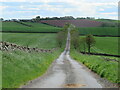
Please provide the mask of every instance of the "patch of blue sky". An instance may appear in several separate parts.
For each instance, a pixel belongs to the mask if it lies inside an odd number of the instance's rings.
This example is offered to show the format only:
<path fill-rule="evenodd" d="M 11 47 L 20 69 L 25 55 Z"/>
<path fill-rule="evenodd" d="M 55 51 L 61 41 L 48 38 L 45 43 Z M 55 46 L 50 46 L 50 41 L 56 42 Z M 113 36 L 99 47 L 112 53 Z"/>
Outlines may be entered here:
<path fill-rule="evenodd" d="M 19 6 L 24 5 L 22 6 L 29 5 L 43 5 L 45 3 L 33 2 L 34 3 L 28 2 L 2 2 L 3 5 L 10 6 Z"/>

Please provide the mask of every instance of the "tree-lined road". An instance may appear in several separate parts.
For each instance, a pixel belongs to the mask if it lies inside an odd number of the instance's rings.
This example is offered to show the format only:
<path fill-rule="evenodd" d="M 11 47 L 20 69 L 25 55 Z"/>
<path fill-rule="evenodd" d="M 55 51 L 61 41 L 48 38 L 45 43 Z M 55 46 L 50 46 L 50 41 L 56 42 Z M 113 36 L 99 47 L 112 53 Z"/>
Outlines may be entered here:
<path fill-rule="evenodd" d="M 71 58 L 69 54 L 70 50 L 70 28 L 68 28 L 68 34 L 66 46 L 65 51 L 60 55 L 58 59 L 54 61 L 50 68 L 48 69 L 47 73 L 43 75 L 43 76 L 36 79 L 32 81 L 26 85 L 22 86 L 22 88 L 102 88 L 102 86 L 97 80 L 91 72 L 85 69 L 85 67 L 81 64 L 80 64 L 74 60 L 72 59 Z"/>

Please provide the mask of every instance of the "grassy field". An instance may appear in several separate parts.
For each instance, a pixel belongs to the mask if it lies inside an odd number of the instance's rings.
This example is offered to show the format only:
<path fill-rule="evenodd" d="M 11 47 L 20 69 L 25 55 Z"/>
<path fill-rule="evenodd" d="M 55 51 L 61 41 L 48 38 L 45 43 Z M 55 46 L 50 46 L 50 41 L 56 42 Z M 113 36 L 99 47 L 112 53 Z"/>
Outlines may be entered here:
<path fill-rule="evenodd" d="M 62 29 L 60 28 L 51 26 L 39 23 L 31 23 L 33 22 L 29 23 L 31 22 L 27 22 L 24 24 L 32 25 L 32 27 L 30 27 L 20 24 L 16 22 L 2 22 L 2 31 L 22 31 L 35 32 L 58 32 L 58 31 Z"/>
<path fill-rule="evenodd" d="M 34 53 L 36 52 L 29 53 L 21 51 L 12 51 L 14 52 L 7 51 L 9 52 L 4 51 L 2 54 L 2 71 L 3 69 L 2 75 L 3 73 L 2 82 L 3 88 L 16 88 L 24 84 L 30 80 L 34 79 L 44 74 L 53 61 L 60 55 L 61 51 L 62 50 L 58 49 L 55 52 L 51 53 Z M 54 34 L 31 34 L 27 33 L 23 34 L 16 33 L 18 34 L 3 33 L 3 41 L 7 41 L 12 43 L 16 43 L 20 45 L 29 45 L 31 47 L 36 47 L 48 49 L 55 48 L 57 47 L 56 42 L 56 35 Z"/>
<path fill-rule="evenodd" d="M 108 61 L 105 60 L 99 56 L 93 56 L 83 55 L 77 52 L 78 51 L 71 50 L 71 57 L 79 62 L 84 64 L 85 65 L 90 69 L 98 74 L 102 77 L 106 78 L 110 81 L 114 83 L 120 83 L 118 76 L 118 62 Z"/>
<path fill-rule="evenodd" d="M 31 47 L 35 47 L 49 49 L 56 48 L 57 47 L 56 38 L 56 34 L 46 34 L 32 33 L 4 33 L 2 34 L 0 34 L 1 35 L 2 35 L 3 42 L 4 41 L 5 41 L 18 44 L 19 45 L 27 46 Z"/>
<path fill-rule="evenodd" d="M 96 42 L 95 46 L 91 48 L 91 52 L 103 53 L 115 55 L 118 55 L 118 40 L 120 37 L 94 37 L 96 41 Z M 81 46 L 82 48 L 83 51 L 83 46 Z M 81 37 L 82 39 L 82 36 Z"/>
<path fill-rule="evenodd" d="M 80 34 L 84 34 L 84 35 L 88 34 L 97 35 L 107 35 L 118 36 L 118 28 L 116 27 L 91 27 L 87 28 L 89 27 L 84 28 L 80 27 L 82 28 L 78 28 L 78 29 L 80 33 Z"/>

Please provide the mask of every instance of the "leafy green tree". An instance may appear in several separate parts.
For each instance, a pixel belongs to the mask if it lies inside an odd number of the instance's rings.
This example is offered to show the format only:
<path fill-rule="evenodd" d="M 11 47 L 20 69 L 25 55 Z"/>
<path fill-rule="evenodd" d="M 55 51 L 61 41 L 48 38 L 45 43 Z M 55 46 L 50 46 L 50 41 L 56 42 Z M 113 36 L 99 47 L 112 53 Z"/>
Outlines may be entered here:
<path fill-rule="evenodd" d="M 36 18 L 36 22 L 39 22 L 40 20 L 40 16 L 37 16 Z"/>
<path fill-rule="evenodd" d="M 0 17 L 0 21 L 3 21 L 5 19 L 1 18 Z"/>
<path fill-rule="evenodd" d="M 84 46 L 82 47 L 85 54 L 86 50 L 86 38 L 84 37 L 80 39 L 80 42 L 81 46 Z"/>
<path fill-rule="evenodd" d="M 96 41 L 95 40 L 93 36 L 93 35 L 90 34 L 86 36 L 86 42 L 88 49 L 89 54 L 91 50 L 92 45 L 93 46 L 94 46 Z"/>
<path fill-rule="evenodd" d="M 62 32 L 58 32 L 57 37 L 57 43 L 60 48 L 61 48 L 64 43 L 65 39 L 65 33 L 61 31 Z"/>
<path fill-rule="evenodd" d="M 58 32 L 56 40 L 57 40 L 57 43 L 60 48 L 62 48 L 63 44 L 64 46 L 66 41 L 67 35 L 69 24 L 67 23 L 66 22 L 65 26 L 64 26 L 62 31 Z"/>
<path fill-rule="evenodd" d="M 74 49 L 79 50 L 80 48 L 80 38 L 79 40 L 80 36 L 79 38 L 79 33 L 76 27 L 72 26 L 71 29 L 72 27 L 71 34 L 71 43 Z"/>

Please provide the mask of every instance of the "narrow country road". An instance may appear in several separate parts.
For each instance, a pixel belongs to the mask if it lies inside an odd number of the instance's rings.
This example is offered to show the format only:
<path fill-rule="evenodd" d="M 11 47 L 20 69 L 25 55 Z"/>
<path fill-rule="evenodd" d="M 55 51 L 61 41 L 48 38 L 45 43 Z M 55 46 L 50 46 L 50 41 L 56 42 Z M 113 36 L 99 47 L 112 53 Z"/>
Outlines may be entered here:
<path fill-rule="evenodd" d="M 72 59 L 71 58 L 69 55 L 70 47 L 70 28 L 68 28 L 68 34 L 66 46 L 65 50 L 59 57 L 56 61 L 54 61 L 50 68 L 48 70 L 46 74 L 30 82 L 26 85 L 22 86 L 22 88 L 102 88 L 102 86 L 98 83 L 96 78 L 89 72 L 91 71 L 86 70 L 83 65 L 79 64 L 79 63 Z"/>

